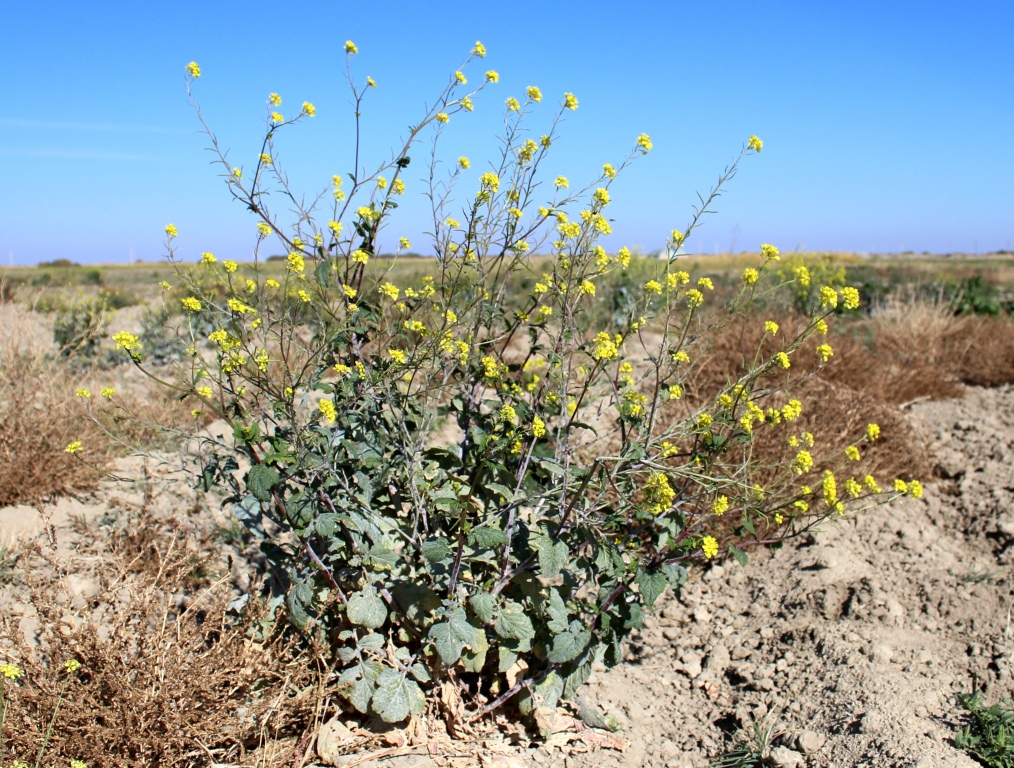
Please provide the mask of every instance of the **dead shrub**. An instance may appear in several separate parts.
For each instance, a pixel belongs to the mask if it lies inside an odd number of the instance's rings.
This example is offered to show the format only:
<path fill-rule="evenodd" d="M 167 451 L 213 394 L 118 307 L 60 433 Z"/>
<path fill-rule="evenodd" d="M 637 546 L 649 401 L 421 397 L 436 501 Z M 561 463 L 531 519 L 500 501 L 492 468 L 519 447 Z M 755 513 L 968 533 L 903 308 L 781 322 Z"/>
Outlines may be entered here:
<path fill-rule="evenodd" d="M 60 714 L 42 759 L 45 765 L 81 760 L 93 768 L 168 766 L 202 766 L 239 760 L 267 740 L 291 742 L 284 760 L 292 763 L 300 737 L 314 727 L 318 708 L 328 692 L 321 684 L 327 672 L 316 654 L 298 641 L 252 596 L 241 620 L 226 608 L 231 593 L 226 578 L 214 578 L 206 545 L 194 532 L 168 531 L 164 523 L 145 515 L 129 515 L 111 535 L 85 537 L 76 547 L 75 566 L 84 561 L 94 565 L 89 576 L 98 586 L 89 598 L 68 588 L 62 575 L 67 565 L 36 546 L 26 560 L 27 599 L 38 616 L 38 645 L 27 642 L 13 617 L 0 616 L 3 641 L 25 674 L 11 690 L 4 743 L 12 748 L 12 758 L 34 762 L 58 701 Z M 63 667 L 68 658 L 80 661 L 80 670 L 69 676 Z"/>
<path fill-rule="evenodd" d="M 90 491 L 96 486 L 111 457 L 110 447 L 102 430 L 88 418 L 86 403 L 74 396 L 75 386 L 65 374 L 46 361 L 41 351 L 22 343 L 29 335 L 20 332 L 20 321 L 16 321 L 0 333 L 0 506 L 16 504 L 34 504 L 57 496 Z M 65 452 L 66 446 L 79 440 L 85 447 L 77 457 Z"/>

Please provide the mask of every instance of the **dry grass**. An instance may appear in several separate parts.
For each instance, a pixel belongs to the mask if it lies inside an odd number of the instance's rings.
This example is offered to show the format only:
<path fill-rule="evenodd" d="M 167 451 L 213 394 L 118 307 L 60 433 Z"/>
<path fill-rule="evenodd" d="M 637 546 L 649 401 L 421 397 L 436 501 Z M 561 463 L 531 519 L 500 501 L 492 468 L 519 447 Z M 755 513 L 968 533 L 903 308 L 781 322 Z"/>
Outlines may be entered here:
<path fill-rule="evenodd" d="M 299 644 L 251 597 L 242 621 L 226 611 L 231 592 L 226 578 L 218 578 L 209 559 L 208 542 L 196 533 L 169 529 L 164 522 L 143 513 L 122 515 L 112 531 L 79 530 L 73 577 L 96 585 L 86 599 L 66 585 L 66 564 L 37 546 L 24 556 L 24 596 L 39 616 L 38 646 L 28 643 L 10 615 L 0 616 L 5 651 L 25 670 L 10 698 L 5 739 L 17 758 L 33 763 L 58 700 L 62 697 L 57 724 L 44 755 L 43 764 L 66 765 L 72 759 L 85 761 L 90 768 L 169 766 L 204 766 L 214 763 L 257 764 L 249 753 L 267 742 L 286 745 L 276 764 L 294 764 L 307 745 L 299 739 L 315 726 L 317 711 L 327 694 L 320 682 L 327 676 L 316 655 Z M 69 677 L 62 667 L 66 659 L 78 659 L 82 669 Z"/>
<path fill-rule="evenodd" d="M 75 386 L 68 376 L 47 362 L 41 349 L 25 342 L 33 336 L 21 327 L 25 321 L 16 317 L 0 331 L 0 505 L 33 504 L 62 495 L 86 492 L 94 488 L 111 457 L 108 443 L 99 427 L 88 419 L 86 405 L 74 396 Z M 81 460 L 64 451 L 72 441 L 80 441 L 88 448 L 80 453 Z"/>

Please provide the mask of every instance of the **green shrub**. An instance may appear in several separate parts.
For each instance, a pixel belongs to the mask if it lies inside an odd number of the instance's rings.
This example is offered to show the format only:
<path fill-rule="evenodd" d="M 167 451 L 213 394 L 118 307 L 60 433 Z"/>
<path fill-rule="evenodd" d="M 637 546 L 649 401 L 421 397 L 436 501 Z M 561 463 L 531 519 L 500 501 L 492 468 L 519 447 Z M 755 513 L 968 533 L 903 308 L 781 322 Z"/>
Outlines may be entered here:
<path fill-rule="evenodd" d="M 231 194 L 258 217 L 256 262 L 241 274 L 236 263 L 204 254 L 196 271 L 176 261 L 176 227 L 166 226 L 169 260 L 178 267 L 174 301 L 188 313 L 182 332 L 186 358 L 166 381 L 177 393 L 232 425 L 232 443 L 204 439 L 198 481 L 204 489 L 227 488 L 236 517 L 258 538 L 286 587 L 290 620 L 331 652 L 349 706 L 392 723 L 422 712 L 427 702 L 453 712 L 463 699 L 475 718 L 508 702 L 534 718 L 585 683 L 595 662 L 619 664 L 624 640 L 667 588 L 680 589 L 688 566 L 800 532 L 831 515 L 886 498 L 874 482 L 813 473 L 812 436 L 792 430 L 802 405 L 792 398 L 791 357 L 839 303 L 855 307 L 855 291 L 817 285 L 801 306 L 811 318 L 795 336 L 766 325 L 778 353 L 757 353 L 747 372 L 702 406 L 689 405 L 682 390 L 717 322 L 761 322 L 750 314 L 759 292 L 758 273 L 747 274 L 727 309 L 706 313 L 711 280 L 692 281 L 675 256 L 742 159 L 761 150 L 753 136 L 682 231 L 672 231 L 665 260 L 632 262 L 627 248 L 610 255 L 596 241 L 612 230 L 607 211 L 612 180 L 653 146 L 647 135 L 638 136 L 629 156 L 577 190 L 563 178 L 540 186 L 543 162 L 556 140 L 561 117 L 578 102 L 568 93 L 539 140 L 528 138 L 528 125 L 543 96 L 533 87 L 522 101 L 508 100 L 502 151 L 476 180 L 464 158 L 432 185 L 436 258 L 400 273 L 396 262 L 379 262 L 379 234 L 398 204 L 414 145 L 431 131 L 438 151 L 443 123 L 466 117 L 479 93 L 499 78 L 490 70 L 470 92 L 459 70 L 393 156 L 370 175 L 356 168 L 288 220 L 270 207 L 276 191 L 290 204 L 303 198 L 289 189 L 275 146 L 280 132 L 314 116 L 311 103 L 289 119 L 272 93 L 262 153 L 252 169 L 233 168 L 208 130 Z M 765 466 L 750 453 L 755 434 L 771 430 L 794 448 L 792 466 Z M 131 333 L 119 332 L 116 343 L 142 368 L 151 349 Z M 263 268 L 259 250 L 286 251 L 284 271 Z M 369 87 L 352 86 L 357 121 Z M 777 249 L 765 245 L 761 274 L 779 259 Z M 899 482 L 894 492 L 919 495 L 921 486 Z M 455 189 L 466 187 L 461 208 L 451 203 Z M 188 93 L 200 69 L 188 66 Z M 466 65 L 486 52 L 478 43 Z M 877 437 L 875 425 L 856 443 Z"/>

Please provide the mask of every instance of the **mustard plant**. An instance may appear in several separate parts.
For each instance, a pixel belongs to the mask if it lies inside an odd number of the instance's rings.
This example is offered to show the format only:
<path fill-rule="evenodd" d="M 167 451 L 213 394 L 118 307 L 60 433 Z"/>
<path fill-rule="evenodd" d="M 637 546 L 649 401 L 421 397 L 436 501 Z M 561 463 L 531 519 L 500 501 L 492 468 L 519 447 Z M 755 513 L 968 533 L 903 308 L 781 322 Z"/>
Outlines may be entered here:
<path fill-rule="evenodd" d="M 744 159 L 762 151 L 761 139 L 751 136 L 682 229 L 670 231 L 662 259 L 636 264 L 650 279 L 625 286 L 624 300 L 603 313 L 606 288 L 632 267 L 629 248 L 609 253 L 598 241 L 612 231 L 613 180 L 653 149 L 649 135 L 633 136 L 629 154 L 574 183 L 549 171 L 564 119 L 579 106 L 569 92 L 548 113 L 538 86 L 505 100 L 500 152 L 482 167 L 453 151 L 443 165 L 444 125 L 466 117 L 500 78 L 495 70 L 472 74 L 486 49 L 478 42 L 387 161 L 366 172 L 360 152 L 360 116 L 375 82 L 353 75 L 355 44 L 344 46 L 356 131 L 350 170 L 307 198 L 290 188 L 279 150 L 280 135 L 317 114 L 309 101 L 287 114 L 280 94 L 267 97 L 264 137 L 249 166 L 233 164 L 202 116 L 193 92 L 201 68 L 188 64 L 185 84 L 230 194 L 252 214 L 253 260 L 243 265 L 203 252 L 196 267 L 183 261 L 174 224 L 166 225 L 166 248 L 178 279 L 163 295 L 186 318 L 180 327 L 186 354 L 168 375 L 149 366 L 143 341 L 123 330 L 112 338 L 135 365 L 193 403 L 195 416 L 214 415 L 232 428 L 227 440 L 200 433 L 195 479 L 205 490 L 224 489 L 236 517 L 256 536 L 286 587 L 286 607 L 292 623 L 332 649 L 343 694 L 351 708 L 393 722 L 465 700 L 471 720 L 509 703 L 528 715 L 574 695 L 596 663 L 618 664 L 627 638 L 668 587 L 678 591 L 690 566 L 799 533 L 824 520 L 922 487 L 908 482 L 884 494 L 873 477 L 836 477 L 880 431 L 871 424 L 843 456 L 829 457 L 793 424 L 805 406 L 793 396 L 793 359 L 809 336 L 824 333 L 835 307 L 859 302 L 854 288 L 820 285 L 804 306 L 810 320 L 791 336 L 770 321 L 763 327 L 774 354 L 759 349 L 742 374 L 705 403 L 686 397 L 687 382 L 717 322 L 750 313 L 780 255 L 768 244 L 725 310 L 708 310 L 712 282 L 681 270 L 678 254 Z M 412 245 L 392 229 L 399 198 L 419 190 L 432 206 L 431 258 L 416 279 L 398 284 L 398 269 Z M 791 450 L 791 461 L 771 467 L 753 457 L 754 439 L 772 433 Z M 418 190 L 413 155 L 425 137 L 433 147 Z M 816 348 L 822 361 L 834 354 L 826 342 Z M 282 251 L 284 261 L 268 261 L 263 254 Z"/>

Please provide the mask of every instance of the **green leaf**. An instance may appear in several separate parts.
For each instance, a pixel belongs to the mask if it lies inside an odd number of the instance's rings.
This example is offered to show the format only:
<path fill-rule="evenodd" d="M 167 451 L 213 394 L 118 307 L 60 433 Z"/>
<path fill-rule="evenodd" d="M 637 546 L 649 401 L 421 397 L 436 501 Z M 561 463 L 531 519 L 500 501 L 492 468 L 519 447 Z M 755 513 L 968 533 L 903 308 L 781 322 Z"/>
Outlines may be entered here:
<path fill-rule="evenodd" d="M 554 634 L 566 631 L 568 624 L 568 613 L 564 602 L 556 589 L 550 589 L 550 599 L 548 609 L 550 620 L 546 627 Z"/>
<path fill-rule="evenodd" d="M 503 531 L 491 527 L 486 526 L 482 527 L 473 528 L 468 538 L 470 543 L 480 548 L 486 549 L 491 548 L 505 546 L 508 540 L 506 535 Z"/>
<path fill-rule="evenodd" d="M 363 589 L 354 593 L 348 598 L 347 613 L 349 621 L 354 624 L 374 629 L 381 627 L 387 619 L 387 611 L 386 606 L 373 585 L 369 585 Z"/>
<path fill-rule="evenodd" d="M 463 650 L 461 658 L 461 664 L 466 671 L 477 673 L 481 672 L 485 664 L 486 657 L 489 647 L 486 633 L 480 629 L 476 629 L 476 635 L 470 647 Z"/>
<path fill-rule="evenodd" d="M 688 577 L 687 571 L 685 567 L 680 565 L 669 563 L 662 563 L 661 570 L 665 575 L 668 582 L 674 591 L 679 590 L 685 583 Z"/>
<path fill-rule="evenodd" d="M 478 593 L 471 596 L 469 600 L 469 604 L 476 615 L 484 624 L 492 623 L 495 610 L 495 598 L 492 594 L 486 593 Z"/>
<path fill-rule="evenodd" d="M 587 646 L 591 638 L 591 632 L 581 622 L 573 621 L 567 631 L 555 635 L 552 647 L 548 655 L 548 660 L 553 663 L 565 663 L 578 657 Z"/>
<path fill-rule="evenodd" d="M 411 715 L 420 715 L 425 709 L 425 696 L 416 682 L 408 679 L 406 675 L 388 667 L 383 671 L 377 680 L 377 685 L 372 702 L 373 709 L 385 723 L 398 723 Z"/>
<path fill-rule="evenodd" d="M 454 663 L 460 658 L 463 648 L 470 646 L 475 642 L 476 630 L 469 622 L 464 608 L 456 606 L 448 613 L 446 621 L 433 625 L 429 632 L 429 637 L 433 642 L 444 664 L 449 665 Z"/>
<path fill-rule="evenodd" d="M 639 588 L 643 603 L 649 608 L 653 608 L 655 603 L 664 590 L 667 583 L 666 575 L 660 569 L 655 569 L 647 570 L 643 568 L 638 568 L 635 580 Z"/>
<path fill-rule="evenodd" d="M 359 639 L 359 646 L 361 649 L 374 650 L 374 651 L 382 649 L 385 643 L 385 636 L 379 633 L 368 633 Z"/>
<path fill-rule="evenodd" d="M 518 658 L 518 654 L 501 645 L 498 649 L 498 655 L 499 659 L 498 666 L 498 670 L 500 673 L 504 673 L 512 667 L 516 662 Z"/>
<path fill-rule="evenodd" d="M 490 491 L 508 501 L 512 500 L 513 494 L 513 490 L 499 483 L 492 482 L 492 483 L 487 484 L 486 488 Z"/>
<path fill-rule="evenodd" d="M 534 537 L 533 543 L 538 553 L 539 564 L 541 571 L 540 575 L 546 578 L 553 578 L 557 576 L 567 563 L 569 551 L 567 544 L 561 541 L 554 542 L 547 536 Z"/>
<path fill-rule="evenodd" d="M 314 595 L 312 585 L 308 582 L 301 582 L 290 590 L 287 596 L 287 605 L 290 618 L 293 624 L 300 630 L 305 628 L 311 617 L 308 610 L 312 604 Z"/>
<path fill-rule="evenodd" d="M 544 680 L 534 687 L 534 694 L 525 688 L 518 700 L 519 709 L 525 716 L 537 707 L 544 707 L 551 710 L 555 709 L 563 692 L 564 683 L 561 677 L 555 672 L 550 672 Z"/>
<path fill-rule="evenodd" d="M 525 647 L 518 650 L 528 650 L 528 645 L 535 634 L 531 620 L 524 612 L 523 606 L 511 600 L 501 607 L 494 622 L 494 629 L 501 638 L 518 640 Z"/>
<path fill-rule="evenodd" d="M 364 714 L 368 712 L 371 700 L 374 694 L 376 680 L 382 669 L 377 662 L 367 661 L 345 670 L 340 674 L 338 682 L 340 691 L 358 711 Z"/>
<path fill-rule="evenodd" d="M 741 566 L 746 566 L 748 563 L 748 557 L 747 553 L 730 544 L 728 548 L 729 553 L 733 555 L 737 561 Z"/>
<path fill-rule="evenodd" d="M 339 515 L 332 513 L 325 513 L 318 516 L 314 526 L 318 534 L 323 537 L 328 539 L 332 538 L 338 529 L 339 521 Z"/>
<path fill-rule="evenodd" d="M 280 476 L 276 468 L 261 464 L 257 464 L 252 466 L 247 474 L 246 481 L 247 487 L 251 494 L 261 501 L 269 501 L 271 497 L 271 489 L 280 481 Z"/>
<path fill-rule="evenodd" d="M 440 538 L 427 541 L 422 544 L 421 549 L 423 555 L 425 559 L 431 562 L 438 562 L 446 558 L 450 553 L 450 547 L 446 539 Z"/>

